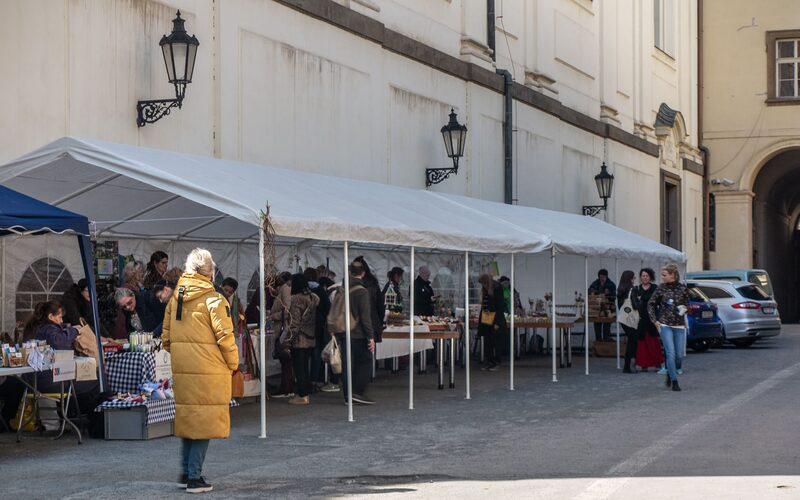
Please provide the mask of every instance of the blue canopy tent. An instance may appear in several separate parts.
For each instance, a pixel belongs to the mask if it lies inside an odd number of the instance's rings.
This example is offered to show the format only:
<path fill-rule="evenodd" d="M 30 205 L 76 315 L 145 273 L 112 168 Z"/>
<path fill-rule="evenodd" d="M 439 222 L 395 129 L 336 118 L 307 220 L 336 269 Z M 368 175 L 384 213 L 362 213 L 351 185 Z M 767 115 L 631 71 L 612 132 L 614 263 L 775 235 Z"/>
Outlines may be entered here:
<path fill-rule="evenodd" d="M 98 312 L 96 286 L 94 277 L 92 247 L 89 237 L 89 223 L 86 217 L 57 207 L 20 193 L 0 185 L 0 237 L 11 234 L 38 235 L 47 233 L 64 234 L 73 234 L 77 236 L 83 263 L 84 270 L 90 292 L 95 330 L 100 325 Z M 101 354 L 99 361 L 100 378 L 100 390 L 105 391 L 105 371 Z M 102 346 L 98 335 L 98 352 L 102 354 Z"/>

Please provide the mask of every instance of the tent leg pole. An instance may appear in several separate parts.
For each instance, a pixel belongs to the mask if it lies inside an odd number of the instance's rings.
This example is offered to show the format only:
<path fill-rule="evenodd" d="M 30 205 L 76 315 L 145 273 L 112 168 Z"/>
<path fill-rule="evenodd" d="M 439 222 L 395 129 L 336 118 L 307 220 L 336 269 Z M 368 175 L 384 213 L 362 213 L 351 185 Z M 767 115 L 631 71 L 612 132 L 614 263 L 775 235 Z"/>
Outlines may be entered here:
<path fill-rule="evenodd" d="M 584 318 L 585 340 L 584 344 L 585 356 L 585 374 L 589 376 L 589 324 L 588 301 L 588 255 L 585 258 L 585 284 L 584 288 L 586 295 L 584 302 Z"/>
<path fill-rule="evenodd" d="M 409 303 L 409 411 L 414 409 L 414 312 L 415 289 L 412 281 L 410 288 Z M 415 247 L 412 246 L 410 250 L 410 271 L 412 277 L 414 275 L 415 263 Z M 421 356 L 425 356 L 425 351 L 421 351 Z"/>
<path fill-rule="evenodd" d="M 260 422 L 261 428 L 259 438 L 266 439 L 266 404 L 267 394 L 266 329 L 266 281 L 264 260 L 265 256 L 265 236 L 263 227 L 259 229 L 259 283 L 259 346 L 260 368 Z"/>
<path fill-rule="evenodd" d="M 346 375 L 347 393 L 348 422 L 354 422 L 353 409 L 352 370 L 351 341 L 351 334 L 350 313 L 351 309 L 350 296 L 349 247 L 349 243 L 345 240 L 344 245 L 344 288 L 343 293 L 345 293 L 345 319 L 346 357 L 347 371 Z"/>
<path fill-rule="evenodd" d="M 551 275 L 552 280 L 551 285 L 551 317 L 552 321 L 551 342 L 552 377 L 552 382 L 557 382 L 556 353 L 556 330 L 557 326 L 556 319 L 556 258 L 555 249 L 551 248 Z"/>
<path fill-rule="evenodd" d="M 616 322 L 616 366 L 617 370 L 621 370 L 620 355 L 620 334 L 619 311 L 619 305 L 616 296 L 613 298 L 615 307 L 616 314 L 615 318 Z M 619 263 L 619 259 L 615 259 L 615 278 L 619 280 Z M 617 286 L 619 286 L 619 282 L 617 280 Z"/>
<path fill-rule="evenodd" d="M 4 329 L 3 323 L 6 317 L 6 300 L 5 283 L 7 274 L 6 273 L 6 247 L 5 238 L 0 238 L 0 277 L 3 277 L 0 281 L 0 329 Z M 17 341 L 15 337 L 13 341 Z"/>
<path fill-rule="evenodd" d="M 98 351 L 98 357 L 97 361 L 98 365 L 100 391 L 104 392 L 107 386 L 107 382 L 101 337 L 100 332 L 99 311 L 93 261 L 92 245 L 89 236 L 79 235 L 78 239 L 85 275 L 88 284 L 92 309 L 92 316 L 96 332 L 96 340 Z"/>
<path fill-rule="evenodd" d="M 470 384 L 470 359 L 471 355 L 470 346 L 470 327 L 469 304 L 469 252 L 466 250 L 464 257 L 465 300 L 464 336 L 464 342 L 465 348 L 463 353 L 465 365 L 465 399 L 471 399 Z"/>
<path fill-rule="evenodd" d="M 511 304 L 509 313 L 510 313 L 509 351 L 509 364 L 510 368 L 509 377 L 509 390 L 514 392 L 514 372 L 515 350 L 515 277 L 515 256 L 512 252 L 511 256 L 510 273 L 510 296 Z"/>

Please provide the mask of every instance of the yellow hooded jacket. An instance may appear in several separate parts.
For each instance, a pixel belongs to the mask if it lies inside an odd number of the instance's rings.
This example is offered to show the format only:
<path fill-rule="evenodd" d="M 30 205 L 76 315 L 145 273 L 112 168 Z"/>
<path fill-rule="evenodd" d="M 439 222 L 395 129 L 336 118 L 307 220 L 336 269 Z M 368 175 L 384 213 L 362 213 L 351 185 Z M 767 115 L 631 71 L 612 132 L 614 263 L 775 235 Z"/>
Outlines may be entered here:
<path fill-rule="evenodd" d="M 233 332 L 231 313 L 227 300 L 215 290 L 210 278 L 196 273 L 184 273 L 178 282 L 176 289 L 166 308 L 162 334 L 162 346 L 171 353 L 176 408 L 175 436 L 191 439 L 227 438 L 230 431 L 231 372 L 238 368 L 239 360 Z"/>

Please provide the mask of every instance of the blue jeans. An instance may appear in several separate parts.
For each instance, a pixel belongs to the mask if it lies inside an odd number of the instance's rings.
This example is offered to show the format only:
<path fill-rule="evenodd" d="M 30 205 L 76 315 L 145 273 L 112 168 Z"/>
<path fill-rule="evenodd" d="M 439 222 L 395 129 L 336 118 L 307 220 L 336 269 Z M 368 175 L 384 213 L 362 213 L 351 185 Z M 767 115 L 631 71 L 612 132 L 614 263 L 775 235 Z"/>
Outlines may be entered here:
<path fill-rule="evenodd" d="M 678 328 L 662 325 L 659 333 L 664 348 L 666 367 L 671 381 L 677 381 L 677 369 L 681 367 L 686 345 L 686 337 L 687 333 L 685 328 Z"/>
<path fill-rule="evenodd" d="M 188 479 L 200 479 L 202 472 L 202 467 L 209 444 L 209 440 L 195 440 L 182 438 L 182 460 L 183 472 L 188 475 Z"/>

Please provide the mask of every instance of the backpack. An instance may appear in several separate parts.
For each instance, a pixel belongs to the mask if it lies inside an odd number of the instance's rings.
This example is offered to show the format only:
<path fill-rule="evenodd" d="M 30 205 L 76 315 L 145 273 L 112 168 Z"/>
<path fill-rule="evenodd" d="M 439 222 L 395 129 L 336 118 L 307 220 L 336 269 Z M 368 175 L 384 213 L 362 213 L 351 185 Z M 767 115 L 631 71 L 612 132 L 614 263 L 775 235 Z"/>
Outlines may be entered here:
<path fill-rule="evenodd" d="M 337 286 L 330 293 L 331 304 L 327 319 L 327 326 L 328 330 L 331 334 L 340 333 L 344 333 L 346 329 L 345 312 L 345 298 L 343 286 Z M 350 319 L 350 323 L 351 331 L 357 326 L 358 319 L 354 317 L 351 310 Z M 350 293 L 359 290 L 366 290 L 361 284 L 351 287 Z"/>

